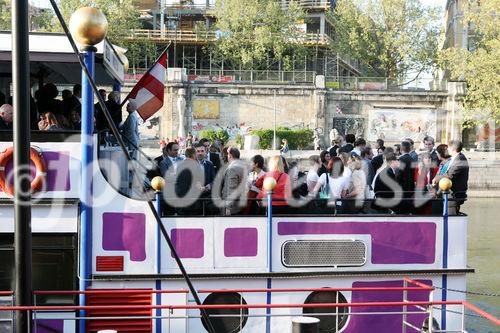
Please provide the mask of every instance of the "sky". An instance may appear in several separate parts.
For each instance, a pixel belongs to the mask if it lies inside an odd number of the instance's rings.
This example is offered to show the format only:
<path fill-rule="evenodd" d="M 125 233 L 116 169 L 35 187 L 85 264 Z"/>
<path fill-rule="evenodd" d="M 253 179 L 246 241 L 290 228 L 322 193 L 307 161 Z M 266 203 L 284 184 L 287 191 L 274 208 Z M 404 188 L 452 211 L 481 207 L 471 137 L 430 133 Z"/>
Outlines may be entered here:
<path fill-rule="evenodd" d="M 441 6 L 443 9 L 445 5 L 447 0 L 419 0 L 425 5 L 436 5 Z M 30 0 L 31 3 L 36 6 L 41 7 L 46 7 L 44 8 L 50 7 L 50 3 L 49 0 Z M 206 0 L 195 0 L 195 3 L 200 2 L 204 4 Z"/>

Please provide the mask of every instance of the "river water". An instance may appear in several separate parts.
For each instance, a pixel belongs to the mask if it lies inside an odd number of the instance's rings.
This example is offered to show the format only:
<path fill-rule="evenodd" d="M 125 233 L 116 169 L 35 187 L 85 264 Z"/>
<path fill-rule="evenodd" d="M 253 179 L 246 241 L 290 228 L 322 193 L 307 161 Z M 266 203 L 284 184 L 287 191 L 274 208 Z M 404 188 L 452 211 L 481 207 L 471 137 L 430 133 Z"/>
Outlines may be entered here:
<path fill-rule="evenodd" d="M 475 269 L 476 272 L 467 276 L 467 287 L 469 291 L 500 295 L 500 208 L 500 198 L 473 198 L 468 200 L 461 210 L 469 215 L 468 240 L 468 266 Z M 467 295 L 468 301 L 495 316 L 500 318 L 500 296 L 494 297 L 471 295 Z M 486 319 L 472 317 L 468 316 L 466 319 L 466 327 L 469 332 L 482 333 L 500 333 L 500 327 L 494 325 Z"/>

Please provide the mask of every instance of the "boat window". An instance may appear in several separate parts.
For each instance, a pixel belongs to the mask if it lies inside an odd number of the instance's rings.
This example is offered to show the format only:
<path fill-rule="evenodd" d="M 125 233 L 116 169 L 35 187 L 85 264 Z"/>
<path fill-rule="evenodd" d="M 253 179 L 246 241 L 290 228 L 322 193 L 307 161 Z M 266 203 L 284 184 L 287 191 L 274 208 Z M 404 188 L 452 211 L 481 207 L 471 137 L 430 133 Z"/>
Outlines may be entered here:
<path fill-rule="evenodd" d="M 32 263 L 32 278 L 33 290 L 74 290 L 77 288 L 76 283 L 76 243 L 77 239 L 76 235 L 60 234 L 56 235 L 52 234 L 33 234 L 32 245 L 33 243 Z M 14 290 L 14 234 L 0 234 L 0 271 L 0 290 L 5 291 L 9 291 Z M 38 295 L 36 301 L 38 305 L 46 304 L 49 305 L 64 305 L 73 304 L 75 300 L 74 295 Z"/>
<path fill-rule="evenodd" d="M 334 308 L 330 307 L 307 307 L 303 309 L 303 314 L 325 314 L 316 316 L 320 319 L 319 329 L 320 333 L 331 333 L 338 332 L 347 324 L 349 307 L 336 307 Z M 335 291 L 318 291 L 310 293 L 303 304 L 326 303 L 347 303 L 346 299 L 342 293 Z"/>
<path fill-rule="evenodd" d="M 221 333 L 234 333 L 242 331 L 248 319 L 248 309 L 207 309 L 207 312 L 210 317 L 210 320 L 216 332 Z M 226 304 L 224 305 L 235 304 L 247 304 L 246 300 L 239 293 L 233 292 L 226 292 L 224 293 L 211 293 L 204 299 L 203 305 Z M 208 330 L 206 324 L 202 321 L 204 327 Z M 226 315 L 229 317 L 224 317 L 220 315 Z"/>

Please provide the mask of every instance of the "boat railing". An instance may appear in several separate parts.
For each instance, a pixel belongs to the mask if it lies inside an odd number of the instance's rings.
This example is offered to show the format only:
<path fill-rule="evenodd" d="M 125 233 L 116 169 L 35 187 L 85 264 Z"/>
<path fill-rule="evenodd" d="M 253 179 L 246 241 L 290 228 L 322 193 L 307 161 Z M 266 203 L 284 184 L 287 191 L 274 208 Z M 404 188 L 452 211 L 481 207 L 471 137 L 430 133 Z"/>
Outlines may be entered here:
<path fill-rule="evenodd" d="M 443 198 L 425 198 L 403 197 L 403 192 L 395 194 L 401 197 L 399 204 L 386 207 L 377 207 L 378 198 L 368 199 L 322 198 L 313 198 L 307 197 L 288 199 L 273 199 L 273 216 L 346 216 L 350 215 L 363 216 L 443 216 Z M 160 206 L 161 217 L 220 217 L 237 215 L 243 217 L 264 217 L 268 214 L 265 200 L 250 198 L 245 198 L 241 200 L 228 201 L 219 198 L 199 197 L 191 204 L 180 207 L 175 204 L 180 204 L 187 198 L 161 197 Z M 233 204 L 239 208 L 236 214 L 226 215 L 224 208 Z M 448 198 L 449 206 L 456 206 L 455 203 L 466 199 Z M 465 215 L 455 209 L 450 209 L 448 215 L 452 216 Z"/>
<path fill-rule="evenodd" d="M 171 322 L 175 320 L 202 319 L 200 315 L 188 311 L 206 309 L 211 319 L 237 317 L 241 320 L 248 317 L 268 319 L 282 317 L 296 317 L 298 314 L 291 309 L 301 309 L 305 312 L 299 315 L 317 317 L 334 316 L 338 318 L 340 314 L 347 316 L 381 315 L 394 315 L 403 317 L 401 332 L 422 332 L 424 327 L 418 327 L 408 321 L 408 316 L 415 315 L 426 315 L 423 324 L 426 328 L 426 332 L 466 332 L 465 324 L 466 310 L 471 311 L 477 315 L 488 320 L 496 326 L 500 326 L 500 319 L 480 309 L 467 301 L 433 301 L 434 287 L 405 277 L 401 287 L 308 288 L 208 289 L 197 290 L 201 294 L 228 293 L 238 293 L 242 300 L 237 304 L 207 304 L 197 305 L 189 304 L 187 296 L 190 292 L 186 289 L 166 290 L 136 289 L 104 289 L 81 291 L 34 291 L 34 306 L 0 306 L 0 313 L 9 311 L 13 317 L 14 311 L 27 311 L 31 314 L 35 329 L 46 313 L 50 313 L 50 319 L 56 319 L 59 314 L 64 321 L 78 320 L 95 321 L 101 320 L 109 322 L 125 320 L 156 320 L 160 325 L 163 320 L 169 321 L 167 326 L 170 332 Z M 336 298 L 334 302 L 308 303 L 287 303 L 265 304 L 255 303 L 249 304 L 243 301 L 243 294 L 254 293 L 283 293 L 287 294 L 309 292 L 402 292 L 403 297 L 401 301 L 372 302 L 343 302 Z M 117 295 L 129 294 L 133 295 L 138 293 L 147 294 L 186 294 L 185 304 L 129 305 L 118 304 L 114 305 L 88 305 L 84 306 L 72 305 L 37 305 L 36 297 L 42 295 L 75 295 L 79 294 L 92 295 L 105 294 L 112 298 Z M 440 329 L 433 314 L 436 307 L 451 307 L 455 310 L 458 305 L 460 311 L 446 310 L 461 316 L 460 329 Z M 89 315 L 85 317 L 63 317 L 62 313 L 73 313 L 79 310 L 98 311 L 99 315 Z M 420 301 L 413 301 L 408 299 L 408 292 L 429 292 L 428 300 Z M 140 309 L 149 311 L 151 315 L 129 315 L 127 311 Z M 274 309 L 266 313 L 249 313 L 248 309 Z M 0 292 L 0 296 L 4 295 L 12 297 L 13 292 Z M 305 309 L 315 309 L 319 312 L 306 313 Z M 175 310 L 185 310 L 185 314 L 174 313 Z M 153 310 L 157 310 L 156 315 L 153 315 Z M 8 316 L 0 316 L 0 318 L 8 318 Z M 107 329 L 113 329 L 112 325 Z M 4 321 L 11 319 L 0 319 Z"/>

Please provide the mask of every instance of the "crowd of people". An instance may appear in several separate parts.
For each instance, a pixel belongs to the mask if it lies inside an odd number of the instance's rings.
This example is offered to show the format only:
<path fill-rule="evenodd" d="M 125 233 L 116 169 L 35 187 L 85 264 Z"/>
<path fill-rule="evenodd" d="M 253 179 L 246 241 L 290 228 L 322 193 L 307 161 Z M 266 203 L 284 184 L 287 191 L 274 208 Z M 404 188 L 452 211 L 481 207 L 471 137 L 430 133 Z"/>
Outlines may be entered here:
<path fill-rule="evenodd" d="M 48 131 L 81 131 L 81 84 L 75 84 L 71 90 L 64 89 L 59 97 L 59 91 L 56 85 L 51 83 L 47 83 L 34 93 L 34 97 L 30 98 L 30 123 L 31 130 Z M 105 105 L 111 116 L 113 122 L 120 131 L 121 135 L 133 157 L 136 157 L 136 153 L 139 143 L 138 116 L 136 111 L 137 107 L 133 100 L 129 100 L 126 109 L 128 115 L 124 120 L 122 116 L 122 106 L 120 102 L 121 94 L 117 91 L 112 91 L 107 93 L 105 89 L 99 89 L 98 93 L 105 102 Z M 14 115 L 12 102 L 12 98 L 7 99 L 5 95 L 0 92 L 0 130 L 12 130 L 13 116 Z M 108 123 L 103 110 L 98 102 L 94 104 L 94 130 L 101 132 L 109 131 L 110 127 Z"/>
<path fill-rule="evenodd" d="M 155 167 L 147 173 L 149 180 L 158 175 L 164 177 L 168 185 L 164 193 L 166 214 L 196 215 L 209 212 L 221 212 L 225 215 L 254 214 L 265 210 L 267 194 L 263 185 L 266 178 L 271 177 L 276 180 L 276 186 L 272 192 L 273 212 L 278 213 L 292 213 L 295 209 L 302 212 L 313 211 L 331 212 L 333 208 L 337 213 L 360 214 L 367 213 L 426 214 L 438 213 L 443 204 L 432 199 L 441 197 L 438 182 L 443 176 L 452 180 L 450 212 L 457 212 L 466 198 L 469 169 L 467 159 L 462 153 L 462 143 L 454 140 L 436 147 L 433 137 L 426 136 L 421 145 L 422 149 L 417 152 L 412 139 L 408 138 L 393 147 L 386 147 L 383 140 L 377 140 L 372 148 L 364 139 L 349 134 L 344 137 L 339 135 L 331 143 L 331 147 L 308 159 L 309 169 L 302 171 L 296 161 L 289 161 L 284 150 L 280 155 L 272 156 L 266 162 L 263 156 L 255 155 L 247 162 L 241 159 L 239 150 L 232 146 L 224 146 L 222 142 L 212 142 L 207 139 L 194 140 L 181 156 L 179 143 L 174 141 L 162 144 L 162 154 L 155 159 Z"/>
<path fill-rule="evenodd" d="M 240 159 L 240 152 L 235 146 L 225 146 L 221 140 L 198 139 L 190 133 L 186 139 L 162 143 L 162 155 L 155 158 L 155 169 L 148 171 L 148 179 L 160 175 L 166 178 L 172 192 L 168 196 L 174 200 L 167 204 L 173 213 L 196 213 L 201 209 L 221 210 L 225 215 L 252 214 L 264 208 L 266 193 L 262 181 L 267 177 L 273 177 L 277 184 L 272 194 L 274 210 L 278 213 L 311 206 L 317 211 L 322 209 L 348 213 L 369 213 L 378 212 L 412 214 L 437 212 L 431 199 L 440 197 L 438 181 L 445 176 L 452 181 L 453 210 L 458 211 L 466 196 L 469 169 L 467 159 L 462 153 L 462 142 L 454 141 L 436 146 L 434 139 L 429 136 L 425 137 L 418 152 L 412 139 L 407 138 L 391 147 L 386 147 L 384 141 L 379 139 L 371 147 L 365 139 L 351 134 L 334 136 L 331 142 L 331 146 L 310 157 L 308 170 L 300 170 L 296 161 L 291 162 L 288 141 L 283 139 L 279 155 L 269 158 L 267 164 L 261 155 L 254 156 L 248 163 Z M 81 87 L 78 83 L 71 90 L 62 90 L 62 100 L 55 84 L 47 83 L 35 92 L 30 104 L 31 129 L 48 131 L 81 129 Z M 107 92 L 102 89 L 98 91 L 103 99 L 115 125 L 120 128 L 122 136 L 133 158 L 137 158 L 137 149 L 139 145 L 138 118 L 134 101 L 130 100 L 127 106 L 128 117 L 124 120 L 122 116 L 119 92 Z M 0 130 L 11 130 L 14 114 L 11 101 L 6 101 L 2 93 L 0 97 Z M 96 102 L 94 122 L 96 130 L 101 131 L 110 129 L 102 108 Z M 183 155 L 179 154 L 181 145 L 185 150 Z M 183 198 L 174 205 L 175 198 Z M 192 203 L 186 206 L 187 199 L 191 199 Z M 320 147 L 315 141 L 315 149 Z"/>

